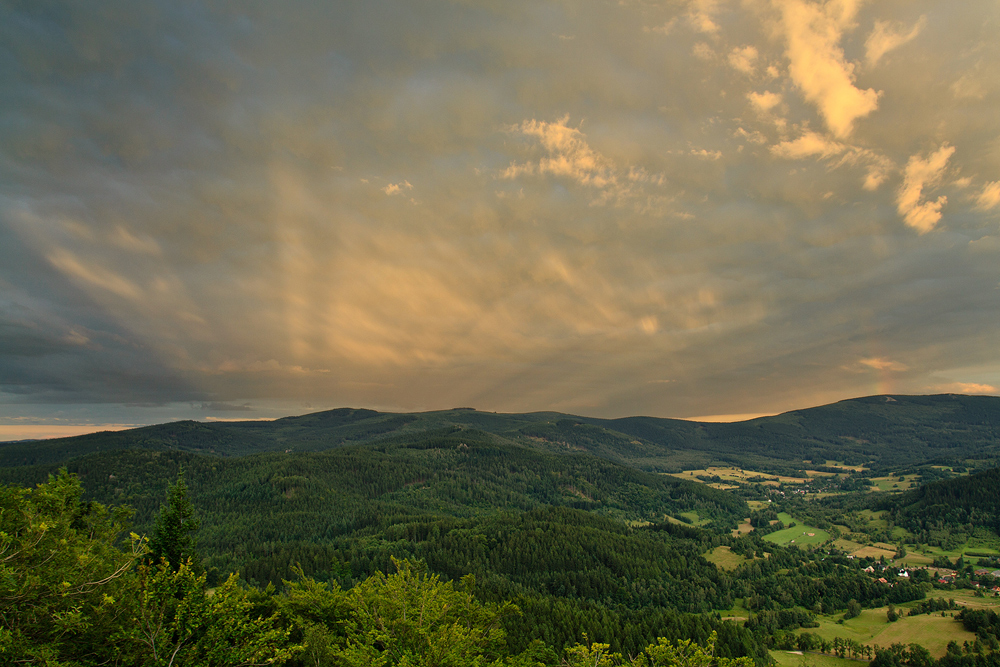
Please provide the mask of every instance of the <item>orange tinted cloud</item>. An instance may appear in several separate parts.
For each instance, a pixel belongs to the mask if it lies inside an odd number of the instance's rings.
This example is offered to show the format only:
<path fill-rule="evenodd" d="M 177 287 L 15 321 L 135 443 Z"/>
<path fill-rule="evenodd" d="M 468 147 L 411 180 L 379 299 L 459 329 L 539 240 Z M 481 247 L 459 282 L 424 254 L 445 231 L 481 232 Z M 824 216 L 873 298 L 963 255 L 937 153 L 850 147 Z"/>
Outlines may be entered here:
<path fill-rule="evenodd" d="M 827 126 L 836 137 L 843 139 L 850 135 L 857 120 L 866 116 L 877 109 L 879 94 L 873 89 L 862 90 L 855 86 L 854 64 L 847 60 L 839 43 L 843 34 L 852 27 L 860 4 L 857 0 L 829 0 L 820 3 L 803 0 L 772 0 L 772 4 L 780 13 L 780 29 L 784 37 L 791 78 L 807 100 L 817 107 Z"/>

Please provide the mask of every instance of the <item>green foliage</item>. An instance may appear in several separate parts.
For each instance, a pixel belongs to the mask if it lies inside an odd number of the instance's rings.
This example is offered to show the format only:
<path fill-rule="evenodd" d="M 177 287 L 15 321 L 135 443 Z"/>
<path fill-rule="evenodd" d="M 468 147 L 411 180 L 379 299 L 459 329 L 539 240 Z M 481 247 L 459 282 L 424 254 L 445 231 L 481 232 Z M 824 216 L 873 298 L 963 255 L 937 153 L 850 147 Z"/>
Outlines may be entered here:
<path fill-rule="evenodd" d="M 871 667 L 931 667 L 935 661 L 928 651 L 920 645 L 912 643 L 908 645 L 895 643 L 887 648 L 876 648 L 874 659 L 870 662 Z"/>
<path fill-rule="evenodd" d="M 63 470 L 34 489 L 0 487 L 0 660 L 3 664 L 32 663 L 55 665 L 110 656 L 103 640 L 107 633 L 121 621 L 123 602 L 129 599 L 130 572 L 143 550 L 142 542 L 134 535 L 122 549 L 115 546 L 128 516 L 127 510 L 110 511 L 100 504 L 81 502 L 82 489 L 76 477 Z"/>
<path fill-rule="evenodd" d="M 277 613 L 267 617 L 253 614 L 254 604 L 249 593 L 241 587 L 237 575 L 232 575 L 219 587 L 210 592 L 205 585 L 205 574 L 196 574 L 189 560 L 173 565 L 164 560 L 157 565 L 142 565 L 139 569 L 136 605 L 129 623 L 120 628 L 114 638 L 126 663 L 154 666 L 195 665 L 206 667 L 236 667 L 282 663 L 301 650 L 288 642 L 288 631 L 277 626 Z"/>
<path fill-rule="evenodd" d="M 753 661 L 746 657 L 733 659 L 717 656 L 715 650 L 717 637 L 714 632 L 703 646 L 689 639 L 672 641 L 660 637 L 656 643 L 646 646 L 642 652 L 634 657 L 625 657 L 620 653 L 610 651 L 609 645 L 600 643 L 578 644 L 568 649 L 565 665 L 571 667 L 753 667 Z"/>
<path fill-rule="evenodd" d="M 903 494 L 892 502 L 887 500 L 883 504 L 893 522 L 914 533 L 917 539 L 924 543 L 950 548 L 962 543 L 978 529 L 987 528 L 1000 532 L 1000 496 L 996 493 L 1000 480 L 1000 467 L 968 476 L 930 483 Z"/>
<path fill-rule="evenodd" d="M 167 495 L 167 504 L 162 507 L 156 519 L 148 547 L 149 551 L 147 558 L 152 563 L 166 562 L 176 572 L 183 563 L 190 561 L 198 568 L 198 562 L 194 534 L 200 525 L 188 496 L 182 468 L 178 473 L 177 481 L 169 487 Z"/>
<path fill-rule="evenodd" d="M 352 612 L 348 627 L 347 639 L 342 655 L 346 664 L 361 666 L 403 665 L 452 667 L 482 665 L 498 660 L 507 646 L 501 624 L 503 615 L 517 612 L 513 606 L 484 605 L 473 598 L 474 576 L 463 577 L 461 589 L 435 575 L 428 575 L 408 561 L 393 561 L 399 571 L 391 575 L 374 575 L 351 590 L 348 599 Z"/>

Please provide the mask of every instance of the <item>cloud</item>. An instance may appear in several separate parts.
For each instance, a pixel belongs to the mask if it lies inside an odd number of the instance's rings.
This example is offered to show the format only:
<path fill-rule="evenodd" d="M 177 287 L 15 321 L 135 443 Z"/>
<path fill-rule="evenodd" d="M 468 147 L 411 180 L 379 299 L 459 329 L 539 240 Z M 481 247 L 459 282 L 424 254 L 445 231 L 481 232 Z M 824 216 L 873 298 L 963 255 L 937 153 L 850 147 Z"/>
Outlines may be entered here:
<path fill-rule="evenodd" d="M 405 180 L 401 182 L 394 184 L 391 183 L 381 189 L 385 194 L 390 196 L 402 194 L 404 189 L 412 191 L 413 187 L 408 181 Z"/>
<path fill-rule="evenodd" d="M 141 238 L 133 234 L 124 227 L 119 225 L 110 237 L 111 242 L 117 246 L 130 251 L 141 254 L 154 255 L 161 255 L 162 253 L 160 246 L 155 240 L 147 236 Z"/>
<path fill-rule="evenodd" d="M 855 121 L 868 115 L 877 109 L 879 94 L 873 89 L 861 90 L 854 85 L 854 65 L 848 62 L 840 45 L 843 34 L 852 27 L 860 4 L 860 0 L 828 0 L 820 3 L 803 0 L 772 0 L 772 4 L 780 13 L 780 28 L 785 40 L 790 76 L 808 101 L 816 105 L 827 126 L 836 137 L 844 139 L 852 133 Z"/>
<path fill-rule="evenodd" d="M 784 141 L 771 147 L 770 151 L 775 156 L 788 159 L 801 159 L 813 156 L 824 158 L 842 153 L 847 149 L 845 145 L 831 140 L 815 132 L 807 131 L 797 139 Z"/>
<path fill-rule="evenodd" d="M 757 48 L 751 45 L 734 48 L 730 53 L 727 59 L 731 67 L 750 76 L 754 73 L 759 54 Z"/>
<path fill-rule="evenodd" d="M 222 411 L 226 412 L 231 411 L 254 411 L 254 409 L 251 405 L 246 403 L 242 404 L 235 404 L 224 402 L 214 402 L 202 402 L 200 408 L 205 411 Z"/>
<path fill-rule="evenodd" d="M 549 0 L 472 3 L 415 2 L 412 12 L 385 12 L 382 4 L 303 1 L 293 13 L 269 3 L 242 3 L 237 13 L 162 2 L 153 21 L 147 3 L 107 0 L 100 16 L 53 1 L 13 4 L 0 28 L 6 56 L 0 122 L 0 415 L 61 401 L 108 405 L 102 424 L 147 421 L 118 412 L 117 402 L 183 403 L 184 415 L 202 418 L 201 403 L 250 404 L 261 417 L 277 401 L 406 409 L 472 404 L 499 410 L 581 409 L 593 414 L 695 415 L 764 412 L 871 392 L 873 376 L 911 394 L 934 383 L 933 369 L 966 368 L 948 376 L 998 384 L 983 364 L 995 363 L 996 267 L 1000 118 L 995 111 L 997 44 L 982 28 L 997 19 L 990 3 L 956 3 L 947 21 L 931 23 L 930 5 L 812 0 L 565 4 Z M 913 211 L 947 193 L 950 233 L 919 236 L 896 215 L 910 155 L 925 163 L 945 143 L 956 147 L 935 190 L 933 178 L 909 178 Z M 877 18 L 885 36 L 907 36 L 922 11 L 929 21 L 917 37 L 868 66 L 865 45 Z M 859 359 L 906 360 L 906 373 L 867 367 Z M 671 26 L 669 39 L 643 25 Z M 959 191 L 950 174 L 972 179 Z"/>
<path fill-rule="evenodd" d="M 982 395 L 999 394 L 1000 390 L 996 387 L 988 384 L 978 383 L 954 382 L 945 384 L 935 385 L 926 389 L 928 391 L 948 393 Z"/>
<path fill-rule="evenodd" d="M 706 42 L 697 42 L 692 48 L 692 55 L 701 60 L 706 62 L 715 60 L 716 54 L 711 45 Z"/>
<path fill-rule="evenodd" d="M 897 209 L 907 225 L 915 229 L 921 234 L 931 231 L 941 218 L 941 209 L 948 202 L 947 197 L 942 195 L 934 201 L 924 201 L 923 188 L 932 187 L 940 181 L 949 160 L 956 148 L 945 143 L 925 160 L 918 155 L 911 156 L 905 168 L 903 184 L 897 192 Z"/>
<path fill-rule="evenodd" d="M 52 265 L 62 271 L 67 275 L 89 287 L 96 287 L 102 290 L 110 292 L 120 297 L 137 301 L 142 295 L 142 291 L 131 281 L 103 267 L 85 263 L 71 252 L 65 249 L 57 248 L 48 254 L 47 258 Z"/>
<path fill-rule="evenodd" d="M 860 364 L 872 369 L 881 371 L 902 372 L 909 370 L 907 365 L 892 360 L 880 357 L 871 357 L 858 360 Z"/>
<path fill-rule="evenodd" d="M 746 95 L 753 106 L 760 112 L 764 113 L 768 112 L 782 102 L 782 95 L 766 91 L 763 93 L 750 92 Z"/>
<path fill-rule="evenodd" d="M 705 149 L 691 149 L 691 155 L 701 158 L 711 160 L 719 160 L 723 155 L 721 151 L 716 150 L 712 151 Z"/>
<path fill-rule="evenodd" d="M 694 29 L 700 32 L 710 34 L 718 33 L 720 29 L 718 25 L 715 21 L 716 16 L 719 10 L 720 0 L 689 0 L 688 9 L 686 13 L 687 19 Z"/>
<path fill-rule="evenodd" d="M 865 42 L 866 54 L 866 61 L 869 66 L 875 66 L 883 55 L 915 39 L 926 25 L 926 16 L 921 16 L 917 22 L 909 31 L 897 22 L 876 20 L 872 31 Z"/>
<path fill-rule="evenodd" d="M 995 181 L 985 184 L 976 201 L 978 209 L 983 211 L 990 210 L 1000 205 L 1000 181 Z"/>
<path fill-rule="evenodd" d="M 580 129 L 567 126 L 570 117 L 568 115 L 555 122 L 538 121 L 533 119 L 514 126 L 511 130 L 536 139 L 548 154 L 536 163 L 528 163 L 520 165 L 513 164 L 501 173 L 503 178 L 515 178 L 523 174 L 550 174 L 571 179 L 583 185 L 602 188 L 614 182 L 611 162 L 590 147 Z"/>

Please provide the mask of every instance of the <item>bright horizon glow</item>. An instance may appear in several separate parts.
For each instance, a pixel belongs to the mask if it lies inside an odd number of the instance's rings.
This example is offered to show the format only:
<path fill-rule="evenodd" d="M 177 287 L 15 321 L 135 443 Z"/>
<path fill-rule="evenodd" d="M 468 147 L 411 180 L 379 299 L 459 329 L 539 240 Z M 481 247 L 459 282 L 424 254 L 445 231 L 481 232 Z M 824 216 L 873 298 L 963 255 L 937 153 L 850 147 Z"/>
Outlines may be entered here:
<path fill-rule="evenodd" d="M 11 425 L 0 425 L 0 442 L 22 440 L 40 440 L 70 437 L 104 431 L 118 431 L 141 427 L 146 424 L 87 424 L 83 425 L 51 424 L 35 424 Z"/>
<path fill-rule="evenodd" d="M 761 417 L 774 416 L 778 413 L 747 413 L 745 414 L 730 414 L 712 415 L 689 417 L 682 418 L 683 420 L 688 421 L 708 423 L 731 423 L 747 421 Z"/>

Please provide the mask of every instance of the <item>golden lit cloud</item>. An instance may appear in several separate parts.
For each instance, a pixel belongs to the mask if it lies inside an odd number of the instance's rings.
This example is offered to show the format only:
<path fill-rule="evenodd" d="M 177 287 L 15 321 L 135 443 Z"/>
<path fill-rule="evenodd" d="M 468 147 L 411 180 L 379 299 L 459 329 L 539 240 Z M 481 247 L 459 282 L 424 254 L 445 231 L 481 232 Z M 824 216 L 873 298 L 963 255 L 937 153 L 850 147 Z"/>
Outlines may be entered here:
<path fill-rule="evenodd" d="M 581 184 L 602 188 L 614 182 L 611 162 L 590 148 L 580 130 L 568 126 L 569 117 L 565 116 L 558 121 L 554 122 L 537 121 L 533 119 L 516 126 L 512 130 L 537 139 L 548 154 L 536 163 L 513 164 L 501 173 L 504 178 L 515 178 L 521 175 L 544 174 L 548 173 L 557 176 L 567 177 Z"/>
<path fill-rule="evenodd" d="M 897 193 L 897 207 L 899 214 L 903 216 L 906 224 L 923 234 L 932 230 L 941 218 L 941 209 L 948 201 L 946 196 L 939 196 L 935 201 L 925 201 L 923 192 L 925 188 L 932 187 L 939 183 L 949 160 L 956 150 L 954 146 L 944 144 L 936 151 L 923 160 L 919 155 L 911 156 L 904 170 L 904 181 Z"/>
<path fill-rule="evenodd" d="M 994 181 L 986 184 L 980 193 L 977 198 L 977 207 L 981 210 L 990 210 L 1000 205 L 1000 181 Z"/>
<path fill-rule="evenodd" d="M 944 393 L 968 394 L 977 395 L 987 395 L 1000 393 L 1000 389 L 989 384 L 977 383 L 953 382 L 929 387 L 928 391 Z"/>
<path fill-rule="evenodd" d="M 753 106 L 760 112 L 768 112 L 782 102 L 782 95 L 766 91 L 763 93 L 749 92 L 747 96 Z"/>
<path fill-rule="evenodd" d="M 781 142 L 770 149 L 775 156 L 790 159 L 800 159 L 813 156 L 828 157 L 841 153 L 847 149 L 845 145 L 831 140 L 815 132 L 807 132 L 795 140 Z"/>
<path fill-rule="evenodd" d="M 836 137 L 843 139 L 850 135 L 857 120 L 866 116 L 878 108 L 878 93 L 871 89 L 861 90 L 854 85 L 854 64 L 847 61 L 840 43 L 844 33 L 852 28 L 860 4 L 859 0 L 827 0 L 823 2 L 813 2 L 809 0 L 772 0 L 772 4 L 780 13 L 780 28 L 785 40 L 790 76 L 808 101 L 816 105 L 827 126 Z"/>
<path fill-rule="evenodd" d="M 694 29 L 703 33 L 713 34 L 718 32 L 720 28 L 715 22 L 715 18 L 719 10 L 720 0 L 689 0 L 687 15 L 688 20 Z"/>
<path fill-rule="evenodd" d="M 390 183 L 381 190 L 387 195 L 397 195 L 402 194 L 404 190 L 412 190 L 413 186 L 409 182 L 404 180 L 402 182 L 394 184 Z"/>
<path fill-rule="evenodd" d="M 915 39 L 926 25 L 926 16 L 921 16 L 914 26 L 908 30 L 897 22 L 876 20 L 872 31 L 865 42 L 866 52 L 866 61 L 869 66 L 875 66 L 883 55 Z"/>
<path fill-rule="evenodd" d="M 751 76 L 754 72 L 759 54 L 757 48 L 751 45 L 733 48 L 728 57 L 729 64 L 735 69 Z"/>
<path fill-rule="evenodd" d="M 908 367 L 904 364 L 888 359 L 880 357 L 872 357 L 858 360 L 860 364 L 869 368 L 880 371 L 903 372 L 908 370 Z"/>

